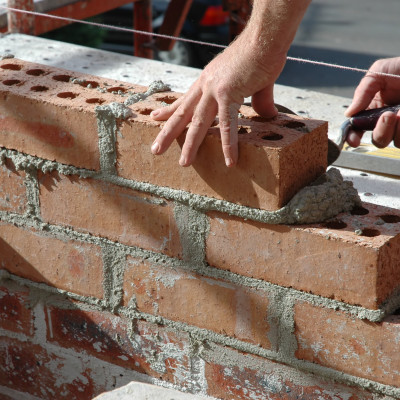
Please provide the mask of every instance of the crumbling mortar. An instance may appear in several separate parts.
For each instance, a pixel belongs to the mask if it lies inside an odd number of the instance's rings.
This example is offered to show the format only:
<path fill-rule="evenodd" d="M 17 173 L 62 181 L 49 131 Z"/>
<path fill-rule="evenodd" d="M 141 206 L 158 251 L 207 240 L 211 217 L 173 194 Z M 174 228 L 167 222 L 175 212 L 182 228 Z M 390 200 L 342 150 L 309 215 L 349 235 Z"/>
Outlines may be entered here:
<path fill-rule="evenodd" d="M 38 182 L 37 169 L 32 167 L 25 169 L 25 178 L 24 183 L 26 188 L 27 202 L 27 207 L 25 215 L 32 218 L 36 219 L 41 222 L 41 217 L 39 195 L 39 186 Z"/>
<path fill-rule="evenodd" d="M 202 350 L 202 355 L 212 349 L 212 344 L 216 344 L 232 348 L 240 352 L 252 354 L 276 362 L 282 363 L 307 373 L 315 374 L 329 380 L 341 382 L 347 385 L 359 387 L 380 394 L 392 396 L 396 398 L 400 398 L 400 389 L 364 378 L 357 377 L 337 370 L 312 363 L 307 361 L 299 360 L 282 352 L 275 352 L 250 343 L 240 341 L 240 340 L 190 325 L 185 323 L 173 321 L 165 318 L 156 317 L 150 314 L 136 311 L 122 307 L 117 311 L 129 318 L 142 319 L 148 322 L 165 326 L 180 331 L 186 332 L 205 344 Z M 228 361 L 224 358 L 216 361 L 224 364 Z"/>

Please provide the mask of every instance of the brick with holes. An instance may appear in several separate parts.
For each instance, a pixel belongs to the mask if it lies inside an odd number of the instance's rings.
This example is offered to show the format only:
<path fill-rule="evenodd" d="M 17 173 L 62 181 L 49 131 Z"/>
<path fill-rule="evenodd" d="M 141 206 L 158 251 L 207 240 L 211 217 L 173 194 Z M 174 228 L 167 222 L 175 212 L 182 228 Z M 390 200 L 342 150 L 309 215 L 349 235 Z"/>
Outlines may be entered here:
<path fill-rule="evenodd" d="M 225 168 L 218 125 L 210 128 L 192 167 L 183 169 L 178 167 L 180 148 L 184 139 L 183 134 L 161 158 L 150 154 L 150 147 L 163 123 L 153 121 L 149 114 L 152 110 L 172 101 L 178 94 L 169 92 L 154 95 L 131 106 L 134 115 L 125 121 L 120 121 L 117 137 L 117 172 L 122 177 L 151 183 L 266 210 L 275 210 L 285 205 L 295 193 L 325 172 L 327 164 L 327 122 L 283 114 L 271 120 L 260 119 L 249 107 L 242 107 L 239 123 L 239 145 L 240 159 L 238 165 L 233 168 Z M 100 170 L 100 161 L 96 115 L 94 110 L 97 105 L 125 101 L 125 94 L 146 91 L 143 87 L 12 59 L 0 61 L 0 146 L 11 148 L 33 155 L 92 170 Z"/>
<path fill-rule="evenodd" d="M 365 203 L 363 207 L 355 208 L 351 213 L 343 213 L 333 220 L 320 224 L 299 226 L 269 225 L 251 221 L 246 221 L 217 212 L 208 213 L 210 227 L 206 245 L 206 260 L 212 266 L 239 274 L 264 280 L 282 286 L 289 287 L 372 309 L 379 309 L 400 287 L 400 214 L 397 210 Z"/>
<path fill-rule="evenodd" d="M 116 94 L 130 90 L 141 93 L 145 88 L 116 81 L 77 73 L 15 59 L 7 59 L 0 62 L 0 146 L 18 150 L 28 154 L 59 162 L 97 171 L 100 167 L 98 141 L 97 122 L 94 110 L 98 105 L 115 101 L 121 101 L 121 95 Z M 100 88 L 104 89 L 101 93 Z"/>

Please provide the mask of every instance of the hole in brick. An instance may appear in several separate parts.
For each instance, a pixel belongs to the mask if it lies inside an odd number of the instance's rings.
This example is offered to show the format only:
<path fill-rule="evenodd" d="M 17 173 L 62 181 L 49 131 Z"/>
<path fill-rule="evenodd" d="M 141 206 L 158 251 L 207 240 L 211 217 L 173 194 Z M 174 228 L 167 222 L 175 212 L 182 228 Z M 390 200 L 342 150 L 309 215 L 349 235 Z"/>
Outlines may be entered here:
<path fill-rule="evenodd" d="M 159 100 L 157 101 L 163 102 L 167 104 L 173 104 L 177 99 L 175 97 L 171 96 L 165 96 L 161 98 L 156 99 Z"/>
<path fill-rule="evenodd" d="M 275 133 L 270 133 L 272 134 L 264 135 L 261 137 L 263 140 L 276 141 L 280 140 L 284 137 L 282 135 Z"/>
<path fill-rule="evenodd" d="M 56 75 L 52 77 L 52 79 L 60 82 L 70 82 L 70 80 L 72 77 L 68 75 Z"/>
<path fill-rule="evenodd" d="M 340 220 L 332 220 L 334 221 L 330 221 L 325 224 L 324 227 L 330 229 L 343 229 L 347 227 L 347 224 L 344 222 Z"/>
<path fill-rule="evenodd" d="M 57 97 L 62 98 L 66 98 L 73 99 L 77 97 L 78 95 L 72 92 L 62 92 L 57 94 Z"/>
<path fill-rule="evenodd" d="M 356 206 L 351 210 L 351 214 L 354 215 L 367 215 L 369 212 L 369 210 L 363 207 L 360 206 Z"/>
<path fill-rule="evenodd" d="M 33 76 L 39 76 L 45 74 L 45 71 L 41 69 L 33 69 L 26 71 L 26 74 Z"/>
<path fill-rule="evenodd" d="M 2 69 L 18 71 L 22 69 L 22 66 L 14 64 L 3 64 L 5 65 L 1 65 L 1 67 Z"/>
<path fill-rule="evenodd" d="M 361 230 L 361 236 L 371 237 L 375 237 L 380 235 L 381 234 L 379 230 L 371 228 L 366 228 Z"/>
<path fill-rule="evenodd" d="M 307 126 L 303 123 L 299 121 L 285 121 L 283 124 L 284 127 L 291 129 L 298 129 L 306 127 Z"/>
<path fill-rule="evenodd" d="M 269 121 L 269 119 L 259 116 L 255 116 L 250 118 L 252 121 L 259 122 L 265 122 Z"/>
<path fill-rule="evenodd" d="M 39 86 L 32 86 L 30 90 L 37 92 L 43 92 L 48 90 L 49 88 L 45 86 L 37 85 Z"/>
<path fill-rule="evenodd" d="M 126 89 L 122 87 L 112 87 L 107 89 L 108 92 L 112 93 L 117 92 L 115 93 L 121 92 L 125 93 L 126 91 Z"/>
<path fill-rule="evenodd" d="M 19 80 L 6 80 L 2 82 L 4 85 L 11 86 L 16 85 L 22 82 Z"/>
<path fill-rule="evenodd" d="M 244 127 L 240 127 L 238 130 L 238 134 L 244 134 L 248 133 L 248 129 Z"/>
<path fill-rule="evenodd" d="M 86 103 L 91 104 L 103 104 L 105 100 L 98 98 L 91 98 L 86 100 Z"/>
<path fill-rule="evenodd" d="M 95 88 L 99 87 L 99 83 L 95 81 L 82 81 L 84 82 L 79 82 L 79 85 L 83 87 Z"/>
<path fill-rule="evenodd" d="M 153 110 L 149 108 L 144 108 L 146 109 L 142 109 L 138 110 L 139 113 L 143 115 L 150 115 L 150 114 Z"/>
<path fill-rule="evenodd" d="M 386 223 L 399 223 L 400 221 L 400 216 L 396 215 L 386 214 L 388 215 L 381 215 L 380 218 Z"/>

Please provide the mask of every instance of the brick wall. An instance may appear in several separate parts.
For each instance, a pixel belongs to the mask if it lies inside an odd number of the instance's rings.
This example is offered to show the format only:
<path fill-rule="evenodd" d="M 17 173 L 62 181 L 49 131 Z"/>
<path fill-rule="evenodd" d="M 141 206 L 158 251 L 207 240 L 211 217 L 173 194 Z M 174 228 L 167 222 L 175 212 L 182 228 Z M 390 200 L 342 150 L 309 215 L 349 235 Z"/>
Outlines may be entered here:
<path fill-rule="evenodd" d="M 150 120 L 149 112 L 163 102 L 169 103 L 178 95 L 170 92 L 149 94 L 146 88 L 13 60 L 0 62 L 0 278 L 0 398 L 87 399 L 133 380 L 155 383 L 224 399 L 381 399 L 400 398 L 400 360 L 397 349 L 400 335 L 400 317 L 394 312 L 399 306 L 400 211 L 368 204 L 319 224 L 297 226 L 265 224 L 260 216 L 264 210 L 277 210 L 296 192 L 324 172 L 326 165 L 326 124 L 283 114 L 275 121 L 258 121 L 248 108 L 242 110 L 240 147 L 242 164 L 230 171 L 224 167 L 216 126 L 211 129 L 194 168 L 177 168 L 179 141 L 162 157 L 153 157 L 148 150 L 161 124 Z M 134 91 L 145 99 L 128 107 L 132 114 L 126 118 L 115 118 L 107 104 L 125 101 Z"/>

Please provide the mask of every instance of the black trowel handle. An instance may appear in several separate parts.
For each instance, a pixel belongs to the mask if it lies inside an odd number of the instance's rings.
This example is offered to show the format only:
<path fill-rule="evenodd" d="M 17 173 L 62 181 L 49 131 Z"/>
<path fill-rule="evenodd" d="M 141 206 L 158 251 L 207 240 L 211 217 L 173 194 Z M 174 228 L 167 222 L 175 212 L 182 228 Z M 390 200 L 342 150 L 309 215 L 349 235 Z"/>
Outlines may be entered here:
<path fill-rule="evenodd" d="M 400 110 L 400 103 L 399 105 L 389 106 L 374 109 L 366 110 L 360 112 L 354 115 L 349 119 L 352 129 L 362 131 L 372 131 L 375 127 L 379 118 L 384 112 L 389 111 L 396 113 Z"/>

